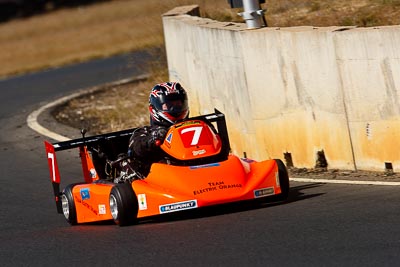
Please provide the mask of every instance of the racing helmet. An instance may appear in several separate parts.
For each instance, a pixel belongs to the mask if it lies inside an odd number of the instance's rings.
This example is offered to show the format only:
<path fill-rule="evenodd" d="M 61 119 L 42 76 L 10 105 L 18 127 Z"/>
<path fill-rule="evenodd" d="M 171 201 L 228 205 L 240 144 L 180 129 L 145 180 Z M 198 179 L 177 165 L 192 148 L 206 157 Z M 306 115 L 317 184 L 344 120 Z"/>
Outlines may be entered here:
<path fill-rule="evenodd" d="M 166 82 L 159 84 L 155 85 L 152 89 L 149 98 L 149 103 L 150 119 L 151 125 L 156 125 L 169 127 L 176 122 L 184 119 L 188 117 L 189 113 L 188 101 L 187 94 L 184 88 L 177 82 Z"/>

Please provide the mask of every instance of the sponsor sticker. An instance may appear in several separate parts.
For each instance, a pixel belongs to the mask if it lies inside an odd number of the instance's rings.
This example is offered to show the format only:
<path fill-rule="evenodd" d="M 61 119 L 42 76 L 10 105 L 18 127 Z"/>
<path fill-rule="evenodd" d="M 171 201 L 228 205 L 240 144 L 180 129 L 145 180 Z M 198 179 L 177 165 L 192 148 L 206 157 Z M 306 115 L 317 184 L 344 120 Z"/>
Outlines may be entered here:
<path fill-rule="evenodd" d="M 256 198 L 263 197 L 267 196 L 274 195 L 274 187 L 267 187 L 269 188 L 265 188 L 254 190 L 254 197 Z"/>
<path fill-rule="evenodd" d="M 171 132 L 166 138 L 165 140 L 169 143 L 171 143 L 173 134 Z"/>
<path fill-rule="evenodd" d="M 138 198 L 139 210 L 147 210 L 147 204 L 146 195 L 144 194 L 138 194 Z"/>
<path fill-rule="evenodd" d="M 197 125 L 202 123 L 199 121 L 186 121 L 184 122 L 183 122 L 179 124 L 175 125 L 175 128 L 179 128 L 184 126 L 193 125 Z"/>
<path fill-rule="evenodd" d="M 192 151 L 193 156 L 196 156 L 201 155 L 206 153 L 206 150 L 205 149 L 201 149 L 203 150 Z"/>
<path fill-rule="evenodd" d="M 202 188 L 197 189 L 193 191 L 193 194 L 196 195 L 207 193 L 219 190 L 234 189 L 240 189 L 244 186 L 243 185 L 239 183 L 235 184 L 225 184 L 225 182 L 223 181 L 218 181 L 216 182 L 208 182 L 207 185 Z"/>
<path fill-rule="evenodd" d="M 188 201 L 173 203 L 164 205 L 160 205 L 159 208 L 160 214 L 168 213 L 173 212 L 191 209 L 197 208 L 197 200 L 190 200 Z"/>
<path fill-rule="evenodd" d="M 212 164 L 207 164 L 194 166 L 190 166 L 190 169 L 198 169 L 203 168 L 216 167 L 221 165 L 218 163 L 210 163 Z"/>
<path fill-rule="evenodd" d="M 90 199 L 90 195 L 89 188 L 82 188 L 80 191 L 81 196 L 82 200 Z"/>
<path fill-rule="evenodd" d="M 90 177 L 93 179 L 95 179 L 97 176 L 96 170 L 93 168 L 91 168 L 89 172 L 90 173 Z"/>
<path fill-rule="evenodd" d="M 102 215 L 100 214 L 106 214 L 106 208 L 105 204 L 99 204 L 98 207 L 98 214 Z"/>

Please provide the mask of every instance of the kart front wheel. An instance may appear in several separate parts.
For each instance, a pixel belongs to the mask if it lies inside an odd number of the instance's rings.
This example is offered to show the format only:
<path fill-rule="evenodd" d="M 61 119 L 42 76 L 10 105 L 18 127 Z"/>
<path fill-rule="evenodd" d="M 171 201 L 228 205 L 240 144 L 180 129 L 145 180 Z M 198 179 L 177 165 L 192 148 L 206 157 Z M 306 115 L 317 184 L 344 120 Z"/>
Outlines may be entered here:
<path fill-rule="evenodd" d="M 138 201 L 136 195 L 133 190 L 130 183 L 126 183 L 122 184 L 118 184 L 113 187 L 110 194 L 109 201 L 111 214 L 114 222 L 120 226 L 125 226 L 133 224 L 136 221 L 138 212 Z"/>
<path fill-rule="evenodd" d="M 62 194 L 61 195 L 62 210 L 65 218 L 71 225 L 76 225 L 77 223 L 77 217 L 75 204 L 72 192 L 73 187 L 77 184 L 70 184 L 64 189 Z"/>
<path fill-rule="evenodd" d="M 284 164 L 281 159 L 275 159 L 276 162 L 278 166 L 279 184 L 280 182 L 281 193 L 277 196 L 278 198 L 278 200 L 283 201 L 287 199 L 289 194 L 289 187 L 290 187 L 289 183 L 289 179 L 288 172 L 285 165 Z"/>

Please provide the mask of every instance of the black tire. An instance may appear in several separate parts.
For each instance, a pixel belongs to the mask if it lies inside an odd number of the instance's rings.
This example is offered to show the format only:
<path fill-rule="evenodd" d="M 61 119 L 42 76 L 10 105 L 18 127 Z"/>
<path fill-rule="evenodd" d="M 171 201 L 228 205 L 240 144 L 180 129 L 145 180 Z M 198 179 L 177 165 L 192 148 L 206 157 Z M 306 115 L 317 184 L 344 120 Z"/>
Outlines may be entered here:
<path fill-rule="evenodd" d="M 68 223 L 72 225 L 76 225 L 77 223 L 77 216 L 75 202 L 73 196 L 72 191 L 74 187 L 75 186 L 82 183 L 79 183 L 75 184 L 71 184 L 66 187 L 63 191 L 61 195 L 62 209 L 64 216 Z"/>
<path fill-rule="evenodd" d="M 279 181 L 281 189 L 281 195 L 280 193 L 277 197 L 279 201 L 283 201 L 287 199 L 289 194 L 289 188 L 290 188 L 288 171 L 287 171 L 286 167 L 282 161 L 283 160 L 277 159 L 275 159 L 276 162 L 278 166 Z"/>
<path fill-rule="evenodd" d="M 125 183 L 123 184 L 118 184 L 113 187 L 110 193 L 110 208 L 114 222 L 120 226 L 124 226 L 131 225 L 135 223 L 137 219 L 138 209 L 138 202 L 137 197 L 130 183 Z"/>

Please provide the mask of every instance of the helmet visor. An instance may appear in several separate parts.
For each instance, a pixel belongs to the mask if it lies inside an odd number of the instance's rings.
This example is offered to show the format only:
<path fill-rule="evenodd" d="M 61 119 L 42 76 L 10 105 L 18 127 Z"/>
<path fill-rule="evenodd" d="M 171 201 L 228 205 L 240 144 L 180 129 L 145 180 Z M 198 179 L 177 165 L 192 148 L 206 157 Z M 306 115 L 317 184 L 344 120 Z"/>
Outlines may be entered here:
<path fill-rule="evenodd" d="M 164 95 L 160 96 L 160 101 L 156 107 L 159 111 L 163 111 L 163 113 L 167 112 L 170 115 L 176 118 L 180 118 L 182 114 L 186 114 L 188 110 L 188 103 L 186 95 L 178 94 L 171 94 L 167 95 Z"/>

